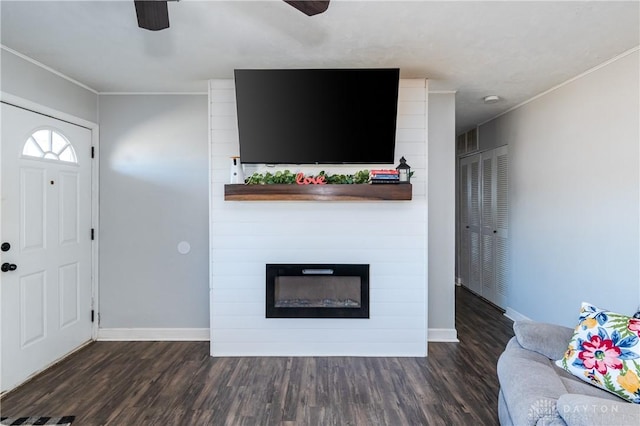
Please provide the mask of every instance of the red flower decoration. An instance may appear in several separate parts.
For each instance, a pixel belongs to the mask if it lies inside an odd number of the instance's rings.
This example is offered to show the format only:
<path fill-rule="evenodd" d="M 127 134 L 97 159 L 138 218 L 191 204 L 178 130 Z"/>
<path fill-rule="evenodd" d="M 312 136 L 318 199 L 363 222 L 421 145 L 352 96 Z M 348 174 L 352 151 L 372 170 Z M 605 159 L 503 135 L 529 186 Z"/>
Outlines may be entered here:
<path fill-rule="evenodd" d="M 621 351 L 618 347 L 614 345 L 611 339 L 602 339 L 598 334 L 591 337 L 590 342 L 583 342 L 582 346 L 584 350 L 579 352 L 578 358 L 582 360 L 586 368 L 591 369 L 595 368 L 600 374 L 606 374 L 607 368 L 618 369 L 622 369 L 622 361 L 618 358 L 621 352 Z"/>
<path fill-rule="evenodd" d="M 635 332 L 640 338 L 640 319 L 634 318 L 630 318 L 628 324 L 628 329 L 633 332 Z"/>

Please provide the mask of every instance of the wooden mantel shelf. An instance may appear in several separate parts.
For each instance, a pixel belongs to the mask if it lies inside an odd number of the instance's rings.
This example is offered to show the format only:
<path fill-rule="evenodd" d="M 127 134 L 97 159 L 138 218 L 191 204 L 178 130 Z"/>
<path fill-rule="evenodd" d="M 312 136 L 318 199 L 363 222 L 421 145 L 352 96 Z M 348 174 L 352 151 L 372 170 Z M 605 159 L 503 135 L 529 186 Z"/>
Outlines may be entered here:
<path fill-rule="evenodd" d="M 280 184 L 255 185 L 233 184 L 226 184 L 225 189 L 225 201 L 274 201 L 278 200 L 287 201 L 359 201 L 398 200 L 412 200 L 412 184 L 337 184 L 315 185 Z"/>

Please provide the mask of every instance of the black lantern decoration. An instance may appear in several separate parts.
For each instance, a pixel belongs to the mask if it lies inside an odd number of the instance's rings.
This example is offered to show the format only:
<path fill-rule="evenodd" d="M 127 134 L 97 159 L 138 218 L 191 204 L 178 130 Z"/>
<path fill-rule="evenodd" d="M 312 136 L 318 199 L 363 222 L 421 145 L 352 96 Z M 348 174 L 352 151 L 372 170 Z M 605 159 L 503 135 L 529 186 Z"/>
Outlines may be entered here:
<path fill-rule="evenodd" d="M 411 170 L 410 166 L 406 163 L 406 159 L 402 156 L 399 161 L 400 161 L 400 163 L 396 168 L 399 174 L 399 183 L 408 183 L 410 182 L 411 174 Z"/>

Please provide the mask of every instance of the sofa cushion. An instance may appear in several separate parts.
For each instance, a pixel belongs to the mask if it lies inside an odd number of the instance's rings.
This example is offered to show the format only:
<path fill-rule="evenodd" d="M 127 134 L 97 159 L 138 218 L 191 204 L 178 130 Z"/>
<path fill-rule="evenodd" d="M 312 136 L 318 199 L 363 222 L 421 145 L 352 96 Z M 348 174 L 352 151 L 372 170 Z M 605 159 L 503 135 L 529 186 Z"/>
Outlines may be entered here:
<path fill-rule="evenodd" d="M 604 399 L 625 402 L 620 400 L 620 398 L 613 394 L 579 379 L 571 375 L 571 378 L 565 377 L 561 375 L 560 377 L 568 393 L 579 394 L 597 397 Z M 564 370 L 558 368 L 557 372 L 564 372 Z"/>
<path fill-rule="evenodd" d="M 513 422 L 512 422 L 510 413 L 509 413 L 508 409 L 502 390 L 499 390 L 498 399 L 498 417 L 500 426 L 513 426 Z"/>
<path fill-rule="evenodd" d="M 640 403 L 640 327 L 632 317 L 600 309 L 588 303 L 583 303 L 580 315 L 580 321 L 575 330 L 564 356 L 555 363 L 584 381 L 608 391 L 631 402 Z"/>
<path fill-rule="evenodd" d="M 514 336 L 498 360 L 497 371 L 501 388 L 513 425 L 534 425 L 538 423 L 548 425 L 565 423 L 556 412 L 556 400 L 567 391 L 560 378 L 556 373 L 558 370 L 550 359 L 545 355 L 523 348 Z"/>
<path fill-rule="evenodd" d="M 630 404 L 619 399 L 615 401 L 608 400 L 591 396 L 569 393 L 560 397 L 557 402 L 557 409 L 559 414 L 568 426 L 637 426 L 640 422 L 640 405 Z"/>
<path fill-rule="evenodd" d="M 513 329 L 520 345 L 525 348 L 540 353 L 550 359 L 556 360 L 562 357 L 567 348 L 567 343 L 571 338 L 573 334 L 573 329 L 558 325 L 534 322 L 532 321 L 516 321 L 513 325 Z"/>

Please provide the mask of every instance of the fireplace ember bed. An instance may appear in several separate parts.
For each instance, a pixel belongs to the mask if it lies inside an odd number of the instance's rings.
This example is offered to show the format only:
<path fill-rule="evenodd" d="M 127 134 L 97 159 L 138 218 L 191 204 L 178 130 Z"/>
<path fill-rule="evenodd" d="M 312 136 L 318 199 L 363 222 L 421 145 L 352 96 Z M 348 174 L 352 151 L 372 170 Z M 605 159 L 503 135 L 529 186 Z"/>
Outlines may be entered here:
<path fill-rule="evenodd" d="M 266 318 L 369 318 L 369 264 L 266 264 Z"/>

